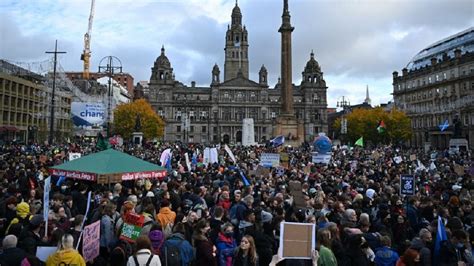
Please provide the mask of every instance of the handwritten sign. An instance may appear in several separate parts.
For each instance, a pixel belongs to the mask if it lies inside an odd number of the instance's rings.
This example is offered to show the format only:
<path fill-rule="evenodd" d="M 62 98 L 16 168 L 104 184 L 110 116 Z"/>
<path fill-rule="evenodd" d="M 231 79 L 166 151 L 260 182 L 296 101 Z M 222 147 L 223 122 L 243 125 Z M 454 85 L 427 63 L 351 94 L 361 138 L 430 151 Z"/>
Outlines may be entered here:
<path fill-rule="evenodd" d="M 100 245 L 100 220 L 99 220 L 85 227 L 84 226 L 83 237 L 83 252 L 82 250 L 83 257 L 86 262 L 92 261 L 94 259 L 99 255 Z"/>
<path fill-rule="evenodd" d="M 69 161 L 70 161 L 81 158 L 81 153 L 69 153 Z"/>
<path fill-rule="evenodd" d="M 144 222 L 144 216 L 131 213 L 130 213 L 125 216 L 125 217 L 121 232 L 120 239 L 125 240 L 131 242 L 135 242 L 136 238 L 137 239 L 141 232 Z"/>

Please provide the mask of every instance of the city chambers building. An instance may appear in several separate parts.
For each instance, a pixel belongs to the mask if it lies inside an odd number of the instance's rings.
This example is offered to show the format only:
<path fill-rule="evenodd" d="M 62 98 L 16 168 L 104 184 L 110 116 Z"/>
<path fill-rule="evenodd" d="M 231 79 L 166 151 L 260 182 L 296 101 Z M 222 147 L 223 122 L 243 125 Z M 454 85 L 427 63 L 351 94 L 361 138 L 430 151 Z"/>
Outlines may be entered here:
<path fill-rule="evenodd" d="M 439 149 L 443 149 L 449 147 L 449 140 L 453 138 L 462 138 L 468 140 L 470 149 L 474 148 L 474 27 L 466 30 L 435 43 L 420 51 L 408 64 L 402 71 L 402 76 L 397 71 L 393 72 L 393 94 L 396 107 L 406 112 L 412 121 L 413 135 L 410 143 L 412 147 L 424 147 L 429 146 Z M 444 124 L 448 126 L 444 130 L 439 126 Z"/>
<path fill-rule="evenodd" d="M 148 89 L 144 90 L 144 95 L 159 115 L 166 121 L 164 141 L 179 141 L 195 143 L 230 143 L 239 144 L 242 140 L 242 123 L 244 118 L 252 118 L 254 122 L 255 142 L 263 143 L 273 137 L 272 133 L 281 108 L 281 90 L 279 82 L 272 89 L 269 85 L 266 67 L 262 65 L 258 74 L 258 81 L 249 80 L 249 35 L 246 27 L 242 25 L 242 13 L 237 3 L 232 12 L 232 21 L 225 35 L 225 59 L 223 77 L 218 65 L 209 66 L 210 87 L 197 87 L 193 81 L 191 86 L 187 86 L 175 79 L 171 62 L 165 54 L 165 48 L 161 48 L 161 54 L 154 63 Z M 327 132 L 327 117 L 326 110 L 327 106 L 326 93 L 327 89 L 321 68 L 311 51 L 309 59 L 302 73 L 302 80 L 300 85 L 293 85 L 295 116 L 304 124 L 305 140 L 310 141 L 320 132 Z"/>

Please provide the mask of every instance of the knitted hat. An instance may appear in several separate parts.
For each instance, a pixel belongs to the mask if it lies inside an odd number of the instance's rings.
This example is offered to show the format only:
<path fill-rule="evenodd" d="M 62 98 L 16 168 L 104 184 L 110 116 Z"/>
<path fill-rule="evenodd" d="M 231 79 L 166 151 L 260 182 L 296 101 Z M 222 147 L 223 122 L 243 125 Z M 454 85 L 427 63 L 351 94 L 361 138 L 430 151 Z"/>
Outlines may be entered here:
<path fill-rule="evenodd" d="M 159 249 L 162 245 L 164 241 L 164 235 L 162 231 L 158 230 L 153 230 L 151 231 L 150 231 L 148 236 L 152 244 L 153 249 Z"/>

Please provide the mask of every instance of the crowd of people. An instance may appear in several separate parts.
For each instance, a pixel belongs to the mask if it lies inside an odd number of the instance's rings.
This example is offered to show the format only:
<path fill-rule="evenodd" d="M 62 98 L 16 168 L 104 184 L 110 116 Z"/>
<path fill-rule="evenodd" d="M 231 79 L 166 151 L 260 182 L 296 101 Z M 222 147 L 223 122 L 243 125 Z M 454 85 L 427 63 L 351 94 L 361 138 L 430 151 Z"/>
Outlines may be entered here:
<path fill-rule="evenodd" d="M 65 162 L 71 152 L 86 155 L 97 151 L 94 143 L 77 143 L 58 146 L 26 145 L 6 145 L 0 148 L 0 235 L 2 246 L 0 265 L 86 265 L 82 252 L 81 233 L 85 225 L 100 221 L 100 254 L 87 265 L 191 265 L 195 266 L 320 265 L 397 265 L 474 265 L 472 251 L 474 235 L 472 201 L 474 167 L 469 151 L 452 154 L 445 151 L 427 151 L 388 146 L 370 148 L 334 146 L 329 164 L 313 164 L 310 144 L 299 147 L 231 147 L 236 162 L 223 147 L 218 147 L 218 163 L 203 164 L 203 146 L 178 143 L 148 144 L 142 147 L 126 146 L 115 148 L 152 163 L 160 164 L 160 153 L 171 147 L 172 159 L 167 176 L 162 179 L 126 181 L 114 184 L 101 185 L 91 182 L 52 176 L 49 212 L 45 221 L 43 201 L 44 183 L 49 167 Z M 285 259 L 280 256 L 280 226 L 282 222 L 310 223 L 315 225 L 316 246 L 309 259 Z M 144 215 L 143 225 L 136 239 L 130 241 L 119 237 L 129 214 Z M 260 163 L 261 153 L 283 153 L 288 156 L 282 166 L 262 169 Z M 414 175 L 416 188 L 413 196 L 400 195 L 400 179 L 402 175 Z M 36 252 L 42 246 L 58 247 L 56 251 L 41 261 Z M 290 187 L 293 181 L 300 182 L 302 199 L 297 199 Z M 90 210 L 86 215 L 88 192 L 92 192 Z M 186 160 L 186 154 L 193 159 L 190 168 Z M 440 236 L 440 226 L 445 228 L 446 236 Z"/>

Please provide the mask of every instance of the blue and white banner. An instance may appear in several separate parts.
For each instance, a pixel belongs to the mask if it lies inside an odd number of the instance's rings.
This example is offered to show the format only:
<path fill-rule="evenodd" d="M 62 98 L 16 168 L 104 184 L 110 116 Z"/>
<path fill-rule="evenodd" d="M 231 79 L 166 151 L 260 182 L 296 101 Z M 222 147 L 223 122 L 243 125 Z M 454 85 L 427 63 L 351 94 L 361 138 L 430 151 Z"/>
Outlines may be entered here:
<path fill-rule="evenodd" d="M 99 126 L 104 124 L 106 120 L 106 109 L 103 103 L 93 103 L 75 102 L 71 102 L 71 110 L 73 122 L 74 126 Z"/>
<path fill-rule="evenodd" d="M 262 153 L 261 156 L 260 161 L 260 165 L 264 166 L 265 167 L 276 167 L 280 165 L 280 154 L 276 153 Z"/>
<path fill-rule="evenodd" d="M 49 207 L 49 200 L 50 202 L 49 196 L 51 189 L 51 177 L 49 177 L 45 179 L 44 190 L 44 196 L 43 200 L 44 204 L 43 209 L 43 216 L 45 223 L 45 236 L 47 236 L 48 226 Z"/>

